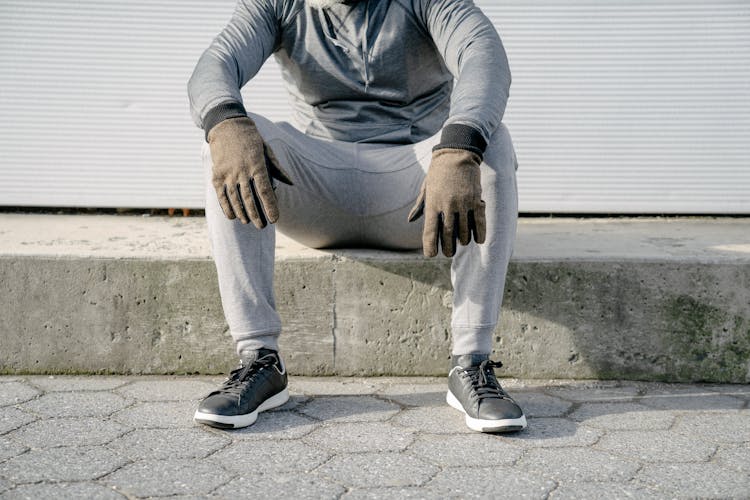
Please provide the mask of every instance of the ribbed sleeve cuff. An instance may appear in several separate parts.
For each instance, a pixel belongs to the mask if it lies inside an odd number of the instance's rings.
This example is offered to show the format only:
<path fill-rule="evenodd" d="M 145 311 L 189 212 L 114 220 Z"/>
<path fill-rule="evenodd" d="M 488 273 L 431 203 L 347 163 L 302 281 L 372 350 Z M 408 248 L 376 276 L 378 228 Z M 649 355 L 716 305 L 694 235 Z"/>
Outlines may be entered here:
<path fill-rule="evenodd" d="M 446 148 L 463 149 L 476 153 L 482 158 L 487 146 L 487 144 L 480 131 L 473 127 L 468 125 L 455 123 L 445 126 L 442 130 L 440 143 L 433 147 L 433 151 Z"/>
<path fill-rule="evenodd" d="M 203 125 L 206 141 L 208 141 L 208 134 L 213 127 L 222 121 L 231 118 L 247 116 L 246 110 L 241 103 L 234 101 L 229 101 L 220 104 L 208 111 L 203 121 Z"/>

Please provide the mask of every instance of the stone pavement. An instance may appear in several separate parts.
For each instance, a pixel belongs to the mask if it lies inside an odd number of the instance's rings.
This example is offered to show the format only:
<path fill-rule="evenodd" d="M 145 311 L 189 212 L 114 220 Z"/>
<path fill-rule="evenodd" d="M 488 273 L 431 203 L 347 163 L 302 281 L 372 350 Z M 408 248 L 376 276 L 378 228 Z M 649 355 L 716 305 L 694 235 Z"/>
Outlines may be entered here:
<path fill-rule="evenodd" d="M 247 498 L 268 497 L 311 498 L 641 498 L 750 497 L 750 385 L 668 385 L 656 383 L 505 380 L 504 384 L 530 415 L 528 430 L 510 436 L 482 435 L 467 430 L 459 413 L 444 404 L 445 378 L 290 378 L 291 399 L 282 409 L 262 414 L 255 425 L 239 431 L 221 431 L 192 423 L 195 402 L 218 383 L 221 377 L 102 377 L 23 376 L 0 378 L 0 498 L 132 498 L 166 496 L 181 498 Z"/>

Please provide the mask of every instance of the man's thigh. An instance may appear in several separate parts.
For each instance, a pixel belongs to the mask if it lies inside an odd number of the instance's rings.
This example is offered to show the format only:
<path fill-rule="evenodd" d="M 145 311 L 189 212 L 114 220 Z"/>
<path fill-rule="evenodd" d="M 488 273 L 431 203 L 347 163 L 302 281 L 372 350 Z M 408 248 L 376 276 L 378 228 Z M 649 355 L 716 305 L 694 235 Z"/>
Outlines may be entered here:
<path fill-rule="evenodd" d="M 429 162 L 433 140 L 409 145 L 363 144 L 318 139 L 306 135 L 285 122 L 274 123 L 258 115 L 251 115 L 263 136 L 293 181 L 293 187 L 278 183 L 276 191 L 280 210 L 278 230 L 311 247 L 358 246 L 403 249 L 412 249 L 421 247 L 421 222 L 408 223 L 407 216 L 416 198 Z"/>

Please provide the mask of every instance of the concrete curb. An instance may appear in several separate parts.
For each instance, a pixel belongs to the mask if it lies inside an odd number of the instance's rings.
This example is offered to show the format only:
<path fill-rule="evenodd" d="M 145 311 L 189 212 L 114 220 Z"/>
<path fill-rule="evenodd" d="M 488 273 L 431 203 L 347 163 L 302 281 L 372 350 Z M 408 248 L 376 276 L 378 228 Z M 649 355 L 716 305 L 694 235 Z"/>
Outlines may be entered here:
<path fill-rule="evenodd" d="M 647 238 L 661 238 L 665 245 L 679 244 L 681 240 L 664 234 L 676 230 L 696 248 L 691 254 L 644 253 L 644 247 L 631 243 L 633 258 L 561 248 L 560 257 L 522 252 L 533 240 L 561 242 L 548 232 L 554 225 L 559 234 L 578 241 L 583 250 L 598 250 L 618 244 L 601 234 L 623 237 L 623 221 L 570 223 L 549 221 L 542 232 L 533 222 L 519 226 L 519 242 L 506 284 L 505 304 L 496 339 L 497 355 L 505 364 L 504 375 L 525 378 L 592 378 L 679 381 L 750 382 L 750 252 L 718 250 L 706 253 L 708 247 L 743 249 L 750 236 L 750 221 L 741 218 L 728 221 L 684 220 L 679 227 L 648 220 Z M 223 373 L 235 360 L 222 312 L 214 266 L 209 254 L 176 255 L 161 251 L 145 256 L 108 258 L 88 252 L 51 254 L 7 250 L 0 254 L 0 309 L 4 315 L 0 335 L 0 373 Z M 285 326 L 281 345 L 291 373 L 309 375 L 440 375 L 446 372 L 449 349 L 450 277 L 448 259 L 424 259 L 415 253 L 295 250 L 290 241 L 281 239 L 276 272 L 277 301 Z M 108 226 L 124 223 L 139 226 L 138 218 L 111 217 L 97 222 Z M 201 219 L 191 221 L 196 238 L 202 236 Z M 6 219 L 0 230 L 13 237 L 13 225 Z M 81 224 L 81 215 L 65 220 L 54 221 Z M 700 228 L 724 234 L 722 242 Z M 160 223 L 175 228 L 177 219 Z M 59 250 L 65 243 L 47 246 Z M 701 235 L 712 243 L 702 244 Z"/>

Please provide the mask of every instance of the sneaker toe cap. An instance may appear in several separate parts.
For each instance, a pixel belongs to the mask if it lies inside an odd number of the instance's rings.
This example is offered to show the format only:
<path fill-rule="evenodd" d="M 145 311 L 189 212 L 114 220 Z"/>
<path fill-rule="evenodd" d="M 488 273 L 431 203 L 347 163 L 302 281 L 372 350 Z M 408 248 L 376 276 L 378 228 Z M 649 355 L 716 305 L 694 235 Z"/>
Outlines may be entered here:
<path fill-rule="evenodd" d="M 200 404 L 198 408 L 198 412 L 219 415 L 230 416 L 238 414 L 238 407 L 236 399 L 233 399 L 225 395 L 219 394 L 206 397 Z"/>
<path fill-rule="evenodd" d="M 490 420 L 513 419 L 518 419 L 525 415 L 522 410 L 514 401 L 507 399 L 485 399 L 480 405 L 478 414 L 478 418 Z"/>

